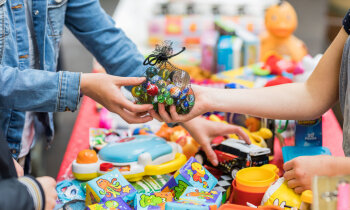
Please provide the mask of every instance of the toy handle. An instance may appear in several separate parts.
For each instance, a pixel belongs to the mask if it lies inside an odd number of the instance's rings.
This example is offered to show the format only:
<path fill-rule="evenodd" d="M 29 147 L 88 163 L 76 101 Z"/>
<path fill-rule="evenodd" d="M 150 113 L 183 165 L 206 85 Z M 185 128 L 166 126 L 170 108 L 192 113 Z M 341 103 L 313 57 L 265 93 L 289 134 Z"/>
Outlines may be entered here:
<path fill-rule="evenodd" d="M 148 175 L 157 175 L 170 173 L 175 171 L 182 167 L 185 163 L 186 163 L 187 159 L 185 155 L 180 153 L 176 153 L 175 158 L 175 159 L 159 165 L 147 165 L 145 168 L 145 173 Z"/>

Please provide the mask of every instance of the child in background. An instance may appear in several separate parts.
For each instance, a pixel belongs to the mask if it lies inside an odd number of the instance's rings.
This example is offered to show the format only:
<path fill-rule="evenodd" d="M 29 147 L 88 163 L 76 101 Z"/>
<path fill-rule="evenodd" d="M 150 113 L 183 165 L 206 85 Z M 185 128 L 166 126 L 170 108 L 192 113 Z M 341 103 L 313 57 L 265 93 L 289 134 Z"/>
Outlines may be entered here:
<path fill-rule="evenodd" d="M 170 108 L 170 116 L 165 110 L 163 105 L 159 103 L 159 115 L 153 110 L 149 111 L 153 117 L 166 122 L 184 122 L 183 125 L 202 146 L 211 162 L 217 166 L 217 158 L 210 146 L 210 141 L 209 134 L 213 132 L 221 126 L 220 124 L 213 125 L 203 121 L 203 119 L 191 119 L 206 112 L 214 111 L 242 113 L 266 118 L 275 119 L 305 120 L 316 119 L 328 110 L 339 100 L 344 118 L 343 132 L 344 130 L 343 148 L 346 156 L 350 156 L 350 91 L 348 94 L 348 85 L 350 78 L 350 9 L 343 21 L 343 26 L 339 32 L 335 39 L 326 51 L 313 73 L 307 81 L 303 83 L 294 83 L 271 87 L 256 89 L 215 89 L 196 86 L 192 86 L 196 99 L 196 103 L 191 112 L 186 115 L 178 115 L 174 106 Z M 298 193 L 311 188 L 312 177 L 316 175 L 324 175 L 328 176 L 350 174 L 350 157 L 315 156 L 310 157 L 298 157 L 284 164 L 285 178 L 288 182 L 288 186 L 292 188 Z"/>

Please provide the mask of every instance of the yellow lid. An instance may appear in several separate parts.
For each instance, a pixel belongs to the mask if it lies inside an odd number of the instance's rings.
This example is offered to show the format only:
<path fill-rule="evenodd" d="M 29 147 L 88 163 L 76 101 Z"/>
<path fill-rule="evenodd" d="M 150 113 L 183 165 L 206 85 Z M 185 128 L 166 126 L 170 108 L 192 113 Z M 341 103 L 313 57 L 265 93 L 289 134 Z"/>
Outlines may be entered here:
<path fill-rule="evenodd" d="M 301 194 L 301 198 L 302 202 L 303 202 L 307 203 L 312 204 L 313 197 L 312 192 L 311 190 L 307 190 L 305 191 Z"/>

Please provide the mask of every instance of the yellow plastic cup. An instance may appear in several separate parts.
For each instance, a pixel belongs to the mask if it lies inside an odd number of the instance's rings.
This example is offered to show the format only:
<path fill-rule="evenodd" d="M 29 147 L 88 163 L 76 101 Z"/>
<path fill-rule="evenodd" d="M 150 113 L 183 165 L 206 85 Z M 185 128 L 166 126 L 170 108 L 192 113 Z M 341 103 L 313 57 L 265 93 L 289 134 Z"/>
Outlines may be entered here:
<path fill-rule="evenodd" d="M 265 192 L 272 183 L 279 178 L 277 174 L 278 170 L 276 166 L 269 164 L 265 165 L 267 166 L 257 167 L 251 167 L 243 169 L 237 172 L 236 177 L 236 183 L 237 189 L 248 192 Z"/>

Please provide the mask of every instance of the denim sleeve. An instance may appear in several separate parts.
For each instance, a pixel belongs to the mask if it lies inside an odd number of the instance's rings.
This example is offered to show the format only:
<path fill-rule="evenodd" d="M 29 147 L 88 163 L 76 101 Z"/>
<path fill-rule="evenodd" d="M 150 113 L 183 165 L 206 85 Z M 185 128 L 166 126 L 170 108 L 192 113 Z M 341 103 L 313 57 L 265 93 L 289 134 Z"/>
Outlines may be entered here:
<path fill-rule="evenodd" d="M 115 23 L 111 17 L 102 9 L 98 0 L 70 0 L 68 2 L 65 20 L 65 24 L 69 29 L 91 53 L 95 56 L 98 61 L 106 70 L 109 74 L 126 77 L 137 77 L 142 76 L 145 71 L 145 67 L 143 64 L 144 57 L 142 55 L 137 49 L 134 43 L 129 39 L 126 36 L 122 30 L 115 27 Z"/>
<path fill-rule="evenodd" d="M 20 70 L 16 68 L 0 66 L 0 108 L 14 109 L 21 111 L 51 112 L 70 111 L 75 111 L 80 98 L 80 73 L 67 72 L 63 71 L 59 72 L 52 72 L 32 69 Z"/>

